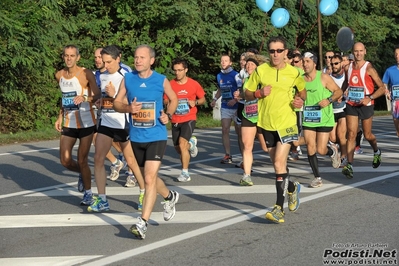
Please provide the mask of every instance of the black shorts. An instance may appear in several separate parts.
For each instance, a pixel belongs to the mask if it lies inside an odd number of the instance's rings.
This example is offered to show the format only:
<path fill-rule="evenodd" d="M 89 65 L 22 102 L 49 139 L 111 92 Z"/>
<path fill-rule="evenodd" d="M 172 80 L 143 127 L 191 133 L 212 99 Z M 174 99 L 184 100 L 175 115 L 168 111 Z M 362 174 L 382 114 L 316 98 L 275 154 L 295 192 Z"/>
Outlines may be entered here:
<path fill-rule="evenodd" d="M 128 130 L 124 129 L 117 129 L 104 126 L 100 125 L 97 130 L 97 133 L 105 135 L 113 139 L 114 142 L 124 142 L 128 141 L 130 137 L 129 134 Z"/>
<path fill-rule="evenodd" d="M 167 142 L 166 140 L 164 141 L 158 141 L 145 143 L 131 142 L 131 145 L 139 167 L 144 167 L 146 161 L 161 161 L 164 155 L 166 148 Z"/>
<path fill-rule="evenodd" d="M 254 123 L 249 120 L 243 116 L 241 122 L 241 127 L 256 127 L 257 125 L 257 123 Z"/>
<path fill-rule="evenodd" d="M 333 128 L 334 127 L 309 127 L 303 126 L 302 129 L 304 130 L 308 130 L 318 132 L 331 132 Z"/>
<path fill-rule="evenodd" d="M 181 137 L 189 141 L 193 133 L 195 128 L 196 122 L 195 120 L 191 120 L 183 123 L 172 123 L 172 138 L 174 146 L 179 146 L 179 138 Z"/>
<path fill-rule="evenodd" d="M 79 139 L 83 138 L 92 134 L 94 134 L 95 130 L 95 126 L 93 126 L 91 127 L 78 129 L 74 128 L 63 127 L 61 133 L 62 135 L 77 139 Z"/>
<path fill-rule="evenodd" d="M 334 112 L 334 117 L 335 123 L 337 123 L 339 119 L 347 117 L 346 116 L 345 111 L 341 111 L 343 112 L 335 113 Z"/>
<path fill-rule="evenodd" d="M 276 147 L 278 142 L 281 142 L 280 135 L 279 137 L 278 131 L 269 131 L 264 129 L 260 129 L 262 130 L 262 135 L 263 135 L 266 142 L 266 144 L 267 148 L 271 148 Z"/>
<path fill-rule="evenodd" d="M 359 119 L 364 120 L 365 120 L 373 116 L 374 114 L 374 105 L 368 106 L 352 106 L 348 104 L 346 104 L 345 113 L 348 116 L 357 116 Z"/>

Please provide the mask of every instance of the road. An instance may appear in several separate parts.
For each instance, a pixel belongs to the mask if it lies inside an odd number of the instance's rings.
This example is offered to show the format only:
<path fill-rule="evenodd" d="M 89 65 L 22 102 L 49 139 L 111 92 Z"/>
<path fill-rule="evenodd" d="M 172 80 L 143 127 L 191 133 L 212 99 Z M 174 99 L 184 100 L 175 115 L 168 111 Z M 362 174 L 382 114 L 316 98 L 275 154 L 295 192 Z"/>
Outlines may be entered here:
<path fill-rule="evenodd" d="M 350 180 L 341 174 L 339 169 L 333 169 L 328 158 L 320 156 L 320 170 L 325 184 L 319 188 L 307 188 L 313 177 L 305 155 L 301 156 L 299 161 L 289 163 L 291 177 L 302 184 L 300 209 L 293 214 L 286 210 L 285 224 L 270 223 L 263 216 L 272 207 L 276 199 L 273 170 L 268 155 L 262 152 L 258 144 L 254 149 L 253 187 L 242 187 L 237 184 L 243 171 L 231 165 L 219 164 L 223 154 L 220 129 L 196 130 L 199 150 L 198 156 L 192 159 L 190 170 L 192 181 L 184 184 L 174 181 L 181 171 L 179 161 L 169 138 L 166 154 L 159 174 L 167 185 L 181 194 L 175 218 L 167 223 L 162 219 L 162 197 L 158 197 L 145 240 L 136 240 L 128 230 L 140 214 L 137 210 L 138 188 L 123 188 L 125 180 L 123 172 L 117 182 L 108 181 L 107 190 L 111 211 L 103 214 L 88 213 L 85 207 L 79 205 L 82 195 L 76 190 L 77 175 L 63 168 L 58 161 L 58 141 L 50 141 L 0 146 L 0 265 L 188 265 L 329 265 L 327 259 L 343 259 L 342 265 L 376 265 L 384 260 L 389 265 L 397 265 L 397 250 L 399 246 L 398 219 L 399 207 L 399 187 L 398 140 L 390 117 L 375 117 L 373 128 L 382 152 L 382 164 L 377 170 L 371 167 L 372 151 L 367 142 L 363 143 L 364 154 L 355 155 L 354 178 Z M 236 141 L 232 141 L 233 160 L 237 162 L 241 160 Z M 382 250 L 387 255 L 383 258 L 376 257 L 375 250 Z M 93 170 L 93 147 L 92 147 L 89 162 Z M 235 140 L 235 135 L 231 132 L 231 138 Z M 360 251 L 367 255 L 360 256 Z"/>

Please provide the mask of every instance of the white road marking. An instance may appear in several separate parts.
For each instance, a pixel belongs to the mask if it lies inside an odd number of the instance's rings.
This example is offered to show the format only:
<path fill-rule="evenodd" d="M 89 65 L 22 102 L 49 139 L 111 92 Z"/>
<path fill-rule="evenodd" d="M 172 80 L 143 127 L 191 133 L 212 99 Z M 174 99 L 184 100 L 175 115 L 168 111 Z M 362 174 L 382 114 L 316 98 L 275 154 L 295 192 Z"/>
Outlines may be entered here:
<path fill-rule="evenodd" d="M 86 266 L 91 266 L 110 265 L 123 260 L 151 251 L 182 241 L 201 235 L 235 224 L 252 219 L 252 218 L 265 215 L 264 214 L 271 209 L 269 208 L 260 210 L 242 215 L 234 218 L 210 225 L 188 232 L 162 240 L 146 245 L 145 245 L 116 254 L 84 264 Z M 303 203 L 320 198 L 345 191 L 351 189 L 364 185 L 394 177 L 399 176 L 398 172 L 389 174 L 362 181 L 354 183 L 350 185 L 340 187 L 330 190 L 311 195 L 301 199 L 301 203 Z"/>
<path fill-rule="evenodd" d="M 84 226 L 124 225 L 131 225 L 136 222 L 136 218 L 140 216 L 142 212 L 128 213 L 108 213 L 103 213 L 58 214 L 44 215 L 20 215 L 0 216 L 0 229 L 11 228 L 63 227 Z M 236 216 L 240 214 L 248 213 L 254 210 L 250 209 L 234 209 L 230 210 L 185 211 L 179 211 L 172 221 L 164 221 L 162 212 L 152 212 L 149 223 L 155 225 L 168 223 L 172 224 L 207 223 L 213 223 Z"/>
<path fill-rule="evenodd" d="M 190 195 L 194 194 L 199 195 L 211 195 L 234 194 L 248 194 L 271 193 L 275 193 L 275 185 L 256 185 L 252 186 L 226 185 L 214 185 L 210 186 L 168 186 L 169 189 L 178 191 L 181 194 L 186 195 Z M 25 195 L 27 197 L 38 197 L 42 196 L 51 197 L 57 197 L 74 196 L 81 197 L 83 193 L 78 192 L 76 188 L 69 187 L 65 188 L 59 188 L 52 190 L 41 192 L 33 193 Z M 133 189 L 132 188 L 116 187 L 106 187 L 106 194 L 109 196 L 122 196 L 139 195 L 139 190 L 137 187 Z M 340 186 L 343 184 L 331 183 L 333 184 L 325 184 L 321 187 L 316 189 L 319 191 L 326 190 Z M 302 186 L 301 191 L 303 193 L 308 193 L 315 192 L 315 189 Z M 93 194 L 97 194 L 97 187 L 92 187 Z"/>
<path fill-rule="evenodd" d="M 0 265 L 15 266 L 24 266 L 28 265 L 31 266 L 66 266 L 75 265 L 81 263 L 101 257 L 101 255 L 96 255 L 92 256 L 69 256 L 47 257 L 34 257 L 12 258 L 0 258 Z"/>

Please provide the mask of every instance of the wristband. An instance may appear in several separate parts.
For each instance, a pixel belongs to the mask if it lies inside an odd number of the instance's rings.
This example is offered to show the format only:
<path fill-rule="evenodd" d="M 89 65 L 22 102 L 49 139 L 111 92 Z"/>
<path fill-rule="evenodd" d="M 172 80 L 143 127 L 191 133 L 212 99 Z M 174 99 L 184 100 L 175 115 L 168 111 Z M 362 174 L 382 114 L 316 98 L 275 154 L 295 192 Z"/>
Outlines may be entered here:
<path fill-rule="evenodd" d="M 88 96 L 84 95 L 83 95 L 85 103 L 86 102 L 88 101 Z"/>
<path fill-rule="evenodd" d="M 256 90 L 254 94 L 255 98 L 259 98 L 257 99 L 262 98 L 261 92 L 262 91 L 258 90 L 257 91 Z"/>
<path fill-rule="evenodd" d="M 198 100 L 196 100 L 195 103 L 195 105 L 198 105 Z"/>

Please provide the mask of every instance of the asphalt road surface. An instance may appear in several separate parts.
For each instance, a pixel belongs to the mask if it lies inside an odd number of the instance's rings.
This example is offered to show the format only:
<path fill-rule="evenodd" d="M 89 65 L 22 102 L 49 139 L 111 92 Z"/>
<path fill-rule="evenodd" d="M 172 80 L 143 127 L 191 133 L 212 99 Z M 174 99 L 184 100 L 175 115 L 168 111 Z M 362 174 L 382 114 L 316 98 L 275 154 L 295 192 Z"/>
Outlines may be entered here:
<path fill-rule="evenodd" d="M 88 213 L 85 207 L 79 205 L 82 195 L 76 188 L 77 174 L 64 169 L 59 162 L 58 141 L 51 141 L 0 146 L 0 265 L 176 265 L 398 265 L 397 250 L 399 246 L 399 179 L 398 148 L 399 140 L 395 133 L 391 117 L 375 117 L 372 128 L 382 152 L 382 165 L 374 170 L 371 166 L 373 152 L 366 140 L 362 143 L 364 154 L 355 155 L 353 180 L 341 175 L 341 169 L 333 169 L 328 157 L 319 156 L 320 168 L 324 184 L 319 188 L 307 188 L 313 177 L 307 160 L 305 147 L 299 161 L 289 163 L 290 175 L 302 184 L 300 208 L 293 214 L 285 207 L 285 224 L 274 224 L 264 218 L 265 213 L 272 208 L 276 199 L 273 169 L 268 155 L 255 142 L 253 173 L 254 187 L 241 187 L 238 183 L 243 171 L 234 164 L 224 165 L 219 163 L 224 154 L 221 138 L 221 129 L 196 130 L 199 152 L 197 157 L 192 159 L 190 166 L 191 182 L 181 183 L 175 181 L 181 169 L 178 157 L 169 139 L 167 149 L 160 172 L 161 177 L 169 187 L 181 193 L 174 220 L 164 222 L 162 216 L 162 198 L 158 196 L 145 240 L 137 240 L 128 230 L 140 214 L 137 210 L 138 188 L 127 188 L 123 186 L 126 178 L 123 170 L 118 181 L 108 181 L 107 196 L 112 211 L 99 214 Z M 241 160 L 235 134 L 231 132 L 233 161 L 237 163 Z M 92 170 L 94 146 L 92 147 L 89 160 Z M 96 192 L 94 181 L 92 190 Z"/>

